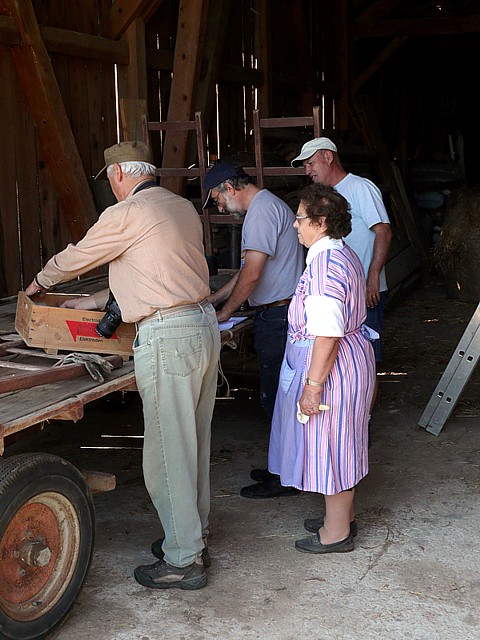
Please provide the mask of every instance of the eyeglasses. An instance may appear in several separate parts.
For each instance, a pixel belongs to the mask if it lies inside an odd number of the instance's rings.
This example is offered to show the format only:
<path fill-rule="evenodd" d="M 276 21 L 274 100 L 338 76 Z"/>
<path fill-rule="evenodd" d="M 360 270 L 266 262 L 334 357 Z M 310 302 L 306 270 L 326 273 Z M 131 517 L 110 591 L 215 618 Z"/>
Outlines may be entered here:
<path fill-rule="evenodd" d="M 216 196 L 211 198 L 212 202 L 214 206 L 218 206 L 219 202 L 219 197 L 221 192 L 219 191 L 216 195 Z"/>
<path fill-rule="evenodd" d="M 295 219 L 298 220 L 302 220 L 308 218 L 308 216 L 295 215 Z"/>

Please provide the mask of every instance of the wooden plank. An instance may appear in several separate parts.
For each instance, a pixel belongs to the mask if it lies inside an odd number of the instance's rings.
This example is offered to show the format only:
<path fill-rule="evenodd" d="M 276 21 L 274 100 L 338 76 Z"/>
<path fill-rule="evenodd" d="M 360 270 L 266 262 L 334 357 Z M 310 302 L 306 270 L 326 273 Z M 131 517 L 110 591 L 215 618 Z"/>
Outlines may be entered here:
<path fill-rule="evenodd" d="M 87 99 L 88 143 L 89 154 L 88 161 L 84 157 L 83 162 L 88 176 L 94 176 L 104 164 L 103 150 L 110 145 L 110 138 L 107 143 L 105 140 L 105 125 L 103 115 L 104 111 L 103 102 L 103 89 L 102 85 L 105 80 L 109 70 L 113 76 L 113 69 L 108 65 L 104 65 L 94 60 L 86 62 L 86 76 L 85 91 Z"/>
<path fill-rule="evenodd" d="M 254 25 L 255 56 L 258 60 L 258 67 L 263 73 L 262 84 L 258 86 L 258 109 L 266 118 L 270 115 L 272 107 L 273 93 L 273 83 L 271 57 L 272 46 L 271 39 L 271 17 L 270 13 L 271 3 L 266 0 L 258 0 L 256 19 Z M 256 105 L 252 105 L 252 112 Z"/>
<path fill-rule="evenodd" d="M 264 187 L 263 148 L 263 139 L 261 129 L 260 119 L 258 110 L 253 111 L 254 146 L 255 160 L 257 175 L 256 185 L 262 190 Z"/>
<path fill-rule="evenodd" d="M 352 45 L 351 24 L 349 6 L 349 0 L 336 0 L 335 7 L 334 38 L 337 44 L 337 54 L 335 57 L 337 69 L 335 74 L 337 86 L 335 106 L 335 127 L 344 130 L 348 129 L 350 124 L 349 119 L 349 107 L 351 91 L 351 82 L 353 65 L 352 62 Z"/>
<path fill-rule="evenodd" d="M 89 377 L 64 381 L 30 389 L 2 395 L 0 399 L 0 456 L 3 452 L 3 440 L 10 435 L 46 420 L 57 419 L 79 419 L 83 413 L 82 407 L 86 404 L 114 392 L 122 390 L 135 390 L 135 375 L 133 371 L 133 362 L 125 364 L 122 368 L 112 372 L 111 378 L 107 382 L 99 384 Z"/>
<path fill-rule="evenodd" d="M 143 140 L 148 146 L 149 142 L 147 106 L 147 101 L 143 99 L 128 99 L 124 98 L 120 100 L 120 114 L 122 130 L 122 140 Z"/>
<path fill-rule="evenodd" d="M 232 6 L 230 0 L 210 0 L 206 27 L 206 31 L 209 35 L 205 42 L 200 75 L 196 91 L 195 110 L 202 113 L 204 126 L 209 129 L 214 116 L 216 96 L 215 86 L 218 81 L 227 31 L 230 12 Z M 191 153 L 189 165 L 193 159 Z"/>
<path fill-rule="evenodd" d="M 114 490 L 116 487 L 116 478 L 114 474 L 96 471 L 85 471 L 87 470 L 81 472 L 84 477 L 89 488 L 92 493 L 105 492 Z"/>
<path fill-rule="evenodd" d="M 164 0 L 116 0 L 112 5 L 110 13 L 110 35 L 113 39 L 117 39 L 125 33 L 134 20 L 141 18 L 145 23 L 159 7 Z"/>
<path fill-rule="evenodd" d="M 19 77 L 30 104 L 45 157 L 50 167 L 62 204 L 62 211 L 68 222 L 74 241 L 80 239 L 88 228 L 88 220 L 93 219 L 95 215 L 94 202 L 83 169 L 69 122 L 67 118 L 60 93 L 46 49 L 41 37 L 32 7 L 26 3 L 21 5 L 13 0 L 2 0 L 15 19 L 22 35 L 23 45 L 12 47 L 12 53 Z"/>
<path fill-rule="evenodd" d="M 146 57 L 145 34 L 145 23 L 140 19 L 136 19 L 130 25 L 123 37 L 129 48 L 129 64 L 119 68 L 119 72 L 125 76 L 122 85 L 125 94 L 120 96 L 120 98 L 138 99 L 147 100 L 147 68 Z"/>
<path fill-rule="evenodd" d="M 2 89 L 2 98 L 0 102 L 0 145 L 3 157 L 2 168 L 2 179 L 0 185 L 0 295 L 5 296 L 14 294 L 21 286 L 21 262 L 18 232 L 18 218 L 16 192 L 16 174 L 15 165 L 16 161 L 14 131 L 14 113 L 15 79 L 10 56 L 8 50 L 0 45 L 0 82 Z"/>
<path fill-rule="evenodd" d="M 264 70 L 245 67 L 230 63 L 220 59 L 220 65 L 217 78 L 218 80 L 238 83 L 243 84 L 251 84 L 260 87 L 265 83 L 264 76 Z M 147 47 L 147 68 L 152 69 L 166 71 L 171 73 L 173 71 L 174 57 L 174 52 L 166 50 L 154 49 L 151 47 Z M 296 87 L 303 82 L 297 78 L 292 78 L 291 84 Z"/>
<path fill-rule="evenodd" d="M 205 26 L 208 4 L 208 0 L 181 0 L 179 10 L 173 76 L 167 120 L 180 121 L 190 120 L 196 94 L 195 88 L 199 73 L 199 61 L 202 56 Z M 163 157 L 162 166 L 169 167 L 184 167 L 186 161 L 188 136 L 187 132 L 178 131 L 167 133 Z M 167 189 L 180 194 L 184 192 L 184 180 L 180 178 L 163 178 L 161 184 Z"/>
<path fill-rule="evenodd" d="M 22 283 L 25 287 L 41 268 L 40 203 L 37 173 L 37 142 L 34 121 L 26 97 L 18 81 L 15 77 L 13 84 L 15 109 L 14 120 L 16 175 L 18 191 L 18 216 L 22 258 Z"/>
<path fill-rule="evenodd" d="M 6 362 L 0 362 L 0 368 L 4 367 L 8 367 L 22 371 L 30 371 L 30 373 L 16 374 L 6 377 L 0 377 L 0 393 L 8 393 L 23 389 L 28 389 L 38 386 L 76 378 L 89 374 L 86 368 L 83 364 L 74 364 L 55 367 L 51 367 L 35 365 L 29 365 L 12 361 Z M 119 356 L 106 356 L 105 360 L 111 363 L 114 369 L 119 369 L 123 364 L 123 359 Z"/>

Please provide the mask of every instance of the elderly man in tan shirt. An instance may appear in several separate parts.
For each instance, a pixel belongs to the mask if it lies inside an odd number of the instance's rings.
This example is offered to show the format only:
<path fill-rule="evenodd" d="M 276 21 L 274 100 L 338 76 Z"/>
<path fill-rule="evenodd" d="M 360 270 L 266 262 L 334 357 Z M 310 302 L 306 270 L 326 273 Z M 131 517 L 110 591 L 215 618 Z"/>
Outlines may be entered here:
<path fill-rule="evenodd" d="M 135 578 L 140 584 L 153 588 L 197 589 L 206 585 L 205 565 L 209 562 L 206 544 L 210 504 L 209 471 L 211 421 L 215 399 L 220 339 L 215 311 L 205 299 L 209 294 L 208 268 L 202 241 L 202 224 L 191 202 L 155 184 L 155 166 L 148 162 L 149 150 L 142 142 L 126 141 L 105 150 L 107 176 L 118 203 L 106 209 L 82 240 L 52 257 L 26 290 L 28 296 L 76 277 L 104 264 L 109 263 L 109 287 L 117 302 L 124 321 L 137 323 L 134 357 L 137 386 L 142 399 L 145 425 L 143 464 L 146 485 L 163 527 L 165 538 L 152 544 L 152 551 L 160 560 L 154 564 L 136 567 Z M 75 307 L 88 309 L 103 308 L 109 291 L 78 300 Z"/>

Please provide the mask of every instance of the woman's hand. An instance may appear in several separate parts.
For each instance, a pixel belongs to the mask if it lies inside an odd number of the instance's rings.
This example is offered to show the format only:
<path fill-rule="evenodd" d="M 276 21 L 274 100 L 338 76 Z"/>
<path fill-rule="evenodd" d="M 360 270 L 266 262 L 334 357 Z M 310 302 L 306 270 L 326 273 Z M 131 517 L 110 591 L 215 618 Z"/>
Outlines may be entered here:
<path fill-rule="evenodd" d="M 308 416 L 320 413 L 319 405 L 323 387 L 319 387 L 307 385 L 305 385 L 303 390 L 302 395 L 299 401 L 300 410 L 303 414 Z"/>

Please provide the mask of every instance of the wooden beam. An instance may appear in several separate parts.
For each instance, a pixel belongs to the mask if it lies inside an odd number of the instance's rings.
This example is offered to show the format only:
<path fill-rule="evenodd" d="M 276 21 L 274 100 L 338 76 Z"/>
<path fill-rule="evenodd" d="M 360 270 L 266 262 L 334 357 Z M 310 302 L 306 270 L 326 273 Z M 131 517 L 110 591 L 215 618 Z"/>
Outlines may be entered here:
<path fill-rule="evenodd" d="M 146 59 L 145 36 L 145 23 L 140 19 L 136 19 L 130 25 L 122 38 L 127 42 L 130 55 L 130 60 L 126 70 L 127 81 L 126 84 L 129 98 L 147 100 L 147 70 Z"/>
<path fill-rule="evenodd" d="M 158 8 L 162 4 L 163 0 L 115 0 L 110 11 L 111 36 L 114 40 L 120 38 L 127 30 L 132 23 L 137 19 L 142 19 L 145 23 Z"/>
<path fill-rule="evenodd" d="M 208 131 L 215 108 L 215 85 L 218 81 L 221 67 L 224 44 L 228 27 L 231 4 L 230 0 L 210 0 L 206 25 L 206 31 L 209 35 L 204 46 L 203 58 L 196 91 L 195 110 L 201 112 L 203 117 L 203 124 Z"/>
<path fill-rule="evenodd" d="M 272 101 L 271 61 L 271 43 L 270 39 L 271 35 L 271 28 L 270 11 L 271 3 L 266 0 L 259 0 L 256 16 L 254 37 L 255 39 L 255 48 L 257 52 L 260 70 L 263 72 L 263 82 L 258 91 L 258 109 L 266 118 L 271 114 Z"/>
<path fill-rule="evenodd" d="M 1 0 L 3 4 L 15 19 L 22 37 L 22 44 L 13 46 L 11 50 L 19 78 L 28 100 L 36 125 L 43 152 L 59 195 L 63 212 L 68 224 L 74 241 L 82 238 L 89 226 L 88 221 L 97 218 L 93 199 L 77 149 L 69 121 L 67 117 L 59 88 L 44 44 L 42 40 L 31 2 L 16 0 Z"/>
<path fill-rule="evenodd" d="M 355 37 L 359 39 L 383 37 L 395 37 L 436 36 L 472 33 L 476 33 L 480 32 L 480 15 L 465 15 L 461 16 L 452 16 L 412 19 L 385 20 L 377 23 L 364 24 L 355 26 Z"/>
<path fill-rule="evenodd" d="M 226 81 L 243 84 L 251 84 L 259 87 L 264 84 L 264 74 L 263 70 L 244 67 L 224 62 L 220 60 L 220 66 L 218 78 Z M 158 50 L 151 48 L 147 48 L 147 68 L 173 72 L 174 52 L 163 50 Z M 303 86 L 300 78 L 286 75 L 287 74 L 280 74 L 280 83 L 284 75 L 285 81 L 289 86 L 298 87 Z"/>
<path fill-rule="evenodd" d="M 335 104 L 335 127 L 346 130 L 349 126 L 349 108 L 351 91 L 352 67 L 352 34 L 349 7 L 349 0 L 335 0 L 335 27 L 334 39 L 337 43 L 337 63 L 338 83 L 341 93 Z"/>
<path fill-rule="evenodd" d="M 376 57 L 372 63 L 357 77 L 354 83 L 354 91 L 358 91 L 383 64 L 395 54 L 408 39 L 407 37 L 397 37 L 392 40 Z"/>
<path fill-rule="evenodd" d="M 119 102 L 122 130 L 122 140 L 140 140 L 149 145 L 147 101 L 140 99 L 121 98 Z"/>
<path fill-rule="evenodd" d="M 206 20 L 208 9 L 208 0 L 181 0 L 179 10 L 172 85 L 167 120 L 172 121 L 187 121 L 191 119 L 192 108 L 195 103 L 196 91 L 196 84 L 199 74 L 199 61 L 202 56 Z M 184 167 L 186 160 L 187 152 L 188 132 L 184 131 L 171 131 L 167 133 L 162 163 L 163 167 Z M 162 179 L 161 185 L 176 193 L 183 193 L 184 179 L 180 177 Z"/>
<path fill-rule="evenodd" d="M 376 0 L 369 5 L 358 17 L 355 22 L 359 25 L 363 25 L 376 22 L 381 19 L 386 15 L 394 8 L 404 0 Z"/>
<path fill-rule="evenodd" d="M 111 40 L 107 38 L 90 35 L 68 30 L 51 27 L 39 26 L 40 32 L 46 48 L 51 53 L 58 53 L 64 55 L 99 60 L 116 64 L 129 64 L 128 44 L 124 42 Z M 0 16 L 0 43 L 10 46 L 20 45 L 22 41 L 19 29 L 14 19 L 10 16 Z"/>

